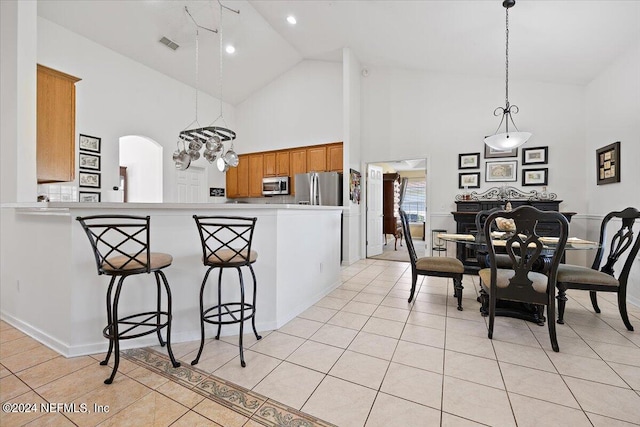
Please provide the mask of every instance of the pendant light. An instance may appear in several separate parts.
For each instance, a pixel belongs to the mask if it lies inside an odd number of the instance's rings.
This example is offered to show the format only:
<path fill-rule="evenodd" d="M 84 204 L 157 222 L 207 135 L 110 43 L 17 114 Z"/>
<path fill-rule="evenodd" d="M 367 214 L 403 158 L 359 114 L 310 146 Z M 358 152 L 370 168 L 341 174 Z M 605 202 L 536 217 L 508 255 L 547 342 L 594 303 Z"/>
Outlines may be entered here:
<path fill-rule="evenodd" d="M 499 107 L 494 110 L 494 116 L 502 116 L 498 127 L 494 135 L 486 137 L 484 140 L 485 144 L 494 149 L 502 151 L 511 150 L 524 144 L 533 135 L 528 132 L 520 132 L 513 121 L 512 114 L 516 114 L 520 111 L 518 107 L 509 103 L 508 81 L 509 75 L 509 9 L 515 5 L 515 0 L 504 0 L 502 4 L 506 12 L 506 48 L 505 50 L 506 54 L 505 68 L 506 72 L 505 83 L 505 107 Z M 504 121 L 506 130 L 502 133 L 498 133 Z M 509 121 L 512 125 L 515 131 L 509 129 Z"/>
<path fill-rule="evenodd" d="M 198 24 L 185 6 L 185 11 L 196 26 L 196 73 L 195 120 L 184 130 L 179 133 L 178 148 L 173 154 L 173 159 L 178 170 L 186 170 L 192 162 L 200 158 L 200 150 L 204 148 L 202 155 L 210 164 L 215 163 L 218 169 L 222 172 L 226 171 L 229 167 L 236 167 L 240 161 L 233 148 L 233 142 L 236 138 L 236 133 L 227 127 L 223 114 L 222 91 L 222 16 L 223 8 L 239 14 L 239 10 L 231 9 L 225 6 L 218 0 L 220 7 L 220 31 L 207 28 Z M 218 33 L 220 38 L 220 68 L 219 87 L 220 115 L 210 126 L 202 127 L 198 121 L 198 91 L 199 29 L 204 29 L 214 33 Z M 231 145 L 225 153 L 225 143 L 230 141 Z M 221 119 L 223 126 L 215 125 Z"/>

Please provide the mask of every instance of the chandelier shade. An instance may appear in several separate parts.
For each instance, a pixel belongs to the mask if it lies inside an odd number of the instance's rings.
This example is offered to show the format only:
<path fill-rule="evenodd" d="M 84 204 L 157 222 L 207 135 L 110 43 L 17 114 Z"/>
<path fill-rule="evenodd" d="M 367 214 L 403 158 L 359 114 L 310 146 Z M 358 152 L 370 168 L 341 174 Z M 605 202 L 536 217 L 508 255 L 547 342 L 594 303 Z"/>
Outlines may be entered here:
<path fill-rule="evenodd" d="M 502 4 L 505 9 L 506 14 L 505 23 L 506 30 L 505 31 L 506 44 L 505 53 L 506 58 L 505 63 L 505 107 L 499 107 L 494 110 L 494 116 L 502 116 L 496 132 L 492 135 L 484 138 L 485 144 L 496 150 L 505 151 L 514 149 L 524 144 L 533 135 L 528 132 L 520 132 L 515 124 L 513 120 L 512 114 L 518 114 L 519 108 L 515 105 L 511 105 L 509 101 L 509 9 L 515 5 L 515 0 L 504 0 Z M 499 132 L 504 122 L 504 132 Z M 510 124 L 515 131 L 509 131 Z"/>
<path fill-rule="evenodd" d="M 509 132 L 507 133 L 503 133 L 495 134 L 484 139 L 486 145 L 496 150 L 505 151 L 511 150 L 520 146 L 527 142 L 527 140 L 533 135 L 528 132 Z"/>

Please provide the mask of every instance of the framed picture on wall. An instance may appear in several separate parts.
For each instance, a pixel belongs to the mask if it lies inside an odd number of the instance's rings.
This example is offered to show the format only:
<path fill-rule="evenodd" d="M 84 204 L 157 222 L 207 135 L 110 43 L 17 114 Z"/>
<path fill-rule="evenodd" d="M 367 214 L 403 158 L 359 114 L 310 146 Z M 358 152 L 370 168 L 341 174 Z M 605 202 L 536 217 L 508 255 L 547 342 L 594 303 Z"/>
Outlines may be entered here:
<path fill-rule="evenodd" d="M 531 148 L 523 148 L 522 153 L 522 165 L 537 164 L 548 164 L 548 147 L 533 147 Z"/>
<path fill-rule="evenodd" d="M 80 171 L 79 174 L 79 186 L 84 187 L 101 188 L 101 184 L 100 173 L 95 173 Z"/>
<path fill-rule="evenodd" d="M 493 162 L 486 162 L 486 167 L 485 182 L 504 182 L 517 181 L 517 161 L 497 161 Z"/>
<path fill-rule="evenodd" d="M 476 169 L 480 167 L 480 152 L 476 153 L 471 153 L 459 154 L 458 165 L 458 169 Z"/>
<path fill-rule="evenodd" d="M 522 186 L 544 186 L 548 184 L 548 168 L 543 168 L 539 169 L 527 169 L 522 171 Z"/>
<path fill-rule="evenodd" d="M 86 203 L 96 203 L 101 201 L 101 193 L 99 192 L 86 192 L 80 191 L 79 194 L 79 202 Z"/>
<path fill-rule="evenodd" d="M 485 151 L 484 155 L 485 159 L 494 158 L 501 158 L 518 157 L 518 147 L 511 150 L 503 151 L 492 148 L 485 144 Z"/>
<path fill-rule="evenodd" d="M 459 173 L 459 189 L 467 188 L 471 188 L 475 189 L 480 188 L 480 172 L 467 172 L 463 173 Z"/>
<path fill-rule="evenodd" d="M 81 152 L 79 154 L 79 168 L 81 169 L 100 170 L 100 156 Z"/>
<path fill-rule="evenodd" d="M 614 143 L 596 150 L 597 172 L 597 185 L 601 185 L 606 184 L 620 182 L 620 141 Z"/>
<path fill-rule="evenodd" d="M 83 151 L 87 151 L 91 152 L 100 153 L 101 149 L 101 138 L 82 134 L 79 134 L 79 149 Z"/>

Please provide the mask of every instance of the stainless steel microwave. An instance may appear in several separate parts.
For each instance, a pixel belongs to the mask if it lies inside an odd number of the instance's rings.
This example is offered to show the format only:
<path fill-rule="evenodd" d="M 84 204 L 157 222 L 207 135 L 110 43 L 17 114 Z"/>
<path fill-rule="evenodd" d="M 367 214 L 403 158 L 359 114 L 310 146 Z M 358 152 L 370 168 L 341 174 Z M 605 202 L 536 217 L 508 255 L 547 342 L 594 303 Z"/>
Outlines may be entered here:
<path fill-rule="evenodd" d="M 269 177 L 263 178 L 262 185 L 262 195 L 289 195 L 289 177 L 287 176 L 285 177 Z"/>

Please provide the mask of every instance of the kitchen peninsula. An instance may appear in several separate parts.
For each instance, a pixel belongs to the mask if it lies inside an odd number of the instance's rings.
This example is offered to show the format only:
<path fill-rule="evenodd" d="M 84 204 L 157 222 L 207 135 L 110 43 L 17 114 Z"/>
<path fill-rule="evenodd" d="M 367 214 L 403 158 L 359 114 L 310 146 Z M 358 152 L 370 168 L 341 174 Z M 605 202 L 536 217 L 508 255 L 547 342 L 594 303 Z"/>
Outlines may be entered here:
<path fill-rule="evenodd" d="M 340 284 L 340 236 L 342 207 L 262 204 L 48 203 L 15 204 L 2 205 L 3 221 L 12 235 L 2 237 L 18 243 L 7 257 L 12 265 L 3 273 L 1 309 L 4 319 L 66 356 L 97 353 L 106 350 L 108 341 L 101 336 L 106 322 L 105 296 L 109 278 L 96 275 L 95 260 L 88 241 L 76 217 L 103 214 L 124 214 L 151 217 L 151 249 L 155 252 L 165 252 L 173 255 L 173 264 L 165 270 L 173 297 L 172 339 L 174 343 L 199 339 L 198 299 L 200 286 L 205 269 L 201 261 L 201 247 L 193 215 L 216 215 L 257 217 L 252 249 L 259 253 L 254 267 L 257 279 L 257 299 L 256 326 L 261 331 L 279 328 L 320 299 Z M 152 307 L 155 303 L 153 276 L 142 275 L 126 279 L 120 311 L 124 313 Z M 238 272 L 229 271 L 223 277 L 223 300 L 239 299 Z M 133 347 L 157 344 L 154 335 L 123 343 Z M 237 327 L 223 328 L 222 334 L 237 334 Z M 214 302 L 217 296 L 212 291 L 206 298 Z M 212 325 L 207 332 L 208 337 L 215 335 Z"/>

